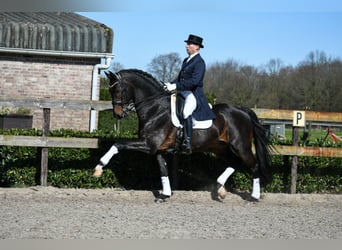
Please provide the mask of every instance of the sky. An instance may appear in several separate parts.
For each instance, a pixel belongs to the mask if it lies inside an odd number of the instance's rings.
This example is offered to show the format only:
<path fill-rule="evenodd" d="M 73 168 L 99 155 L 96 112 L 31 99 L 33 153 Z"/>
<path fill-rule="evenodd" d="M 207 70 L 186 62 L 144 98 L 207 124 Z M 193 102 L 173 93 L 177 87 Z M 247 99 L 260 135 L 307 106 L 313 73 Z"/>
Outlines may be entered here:
<path fill-rule="evenodd" d="M 204 47 L 200 52 L 208 65 L 218 62 L 223 63 L 232 59 L 240 64 L 258 67 L 263 67 L 272 59 L 280 59 L 284 66 L 296 66 L 301 62 L 305 60 L 310 52 L 320 51 L 325 52 L 328 57 L 342 59 L 342 1 L 291 0 L 279 1 L 257 0 L 253 1 L 241 0 L 239 5 L 219 5 L 223 2 L 230 3 L 235 1 L 225 1 L 215 0 L 207 1 L 199 0 L 195 1 L 189 0 L 182 5 L 178 0 L 167 1 L 148 0 L 150 1 L 134 1 L 135 5 L 126 5 L 115 8 L 106 8 L 110 11 L 90 11 L 77 13 L 109 26 L 114 32 L 113 52 L 115 62 L 122 64 L 126 68 L 134 68 L 147 70 L 148 65 L 155 56 L 176 52 L 182 59 L 186 57 L 185 42 L 189 34 L 194 34 L 202 37 Z M 161 7 L 160 2 L 166 3 Z"/>

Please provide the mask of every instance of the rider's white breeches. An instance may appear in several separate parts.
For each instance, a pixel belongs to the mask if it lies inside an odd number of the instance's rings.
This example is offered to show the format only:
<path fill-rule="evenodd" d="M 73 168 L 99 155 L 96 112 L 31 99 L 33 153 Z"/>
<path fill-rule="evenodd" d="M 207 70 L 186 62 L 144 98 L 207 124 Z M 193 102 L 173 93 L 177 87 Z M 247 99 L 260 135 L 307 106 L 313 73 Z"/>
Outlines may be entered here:
<path fill-rule="evenodd" d="M 190 91 L 185 91 L 181 93 L 185 96 L 185 103 L 184 107 L 183 114 L 184 119 L 187 119 L 193 112 L 196 109 L 197 105 L 196 99 L 192 92 Z"/>

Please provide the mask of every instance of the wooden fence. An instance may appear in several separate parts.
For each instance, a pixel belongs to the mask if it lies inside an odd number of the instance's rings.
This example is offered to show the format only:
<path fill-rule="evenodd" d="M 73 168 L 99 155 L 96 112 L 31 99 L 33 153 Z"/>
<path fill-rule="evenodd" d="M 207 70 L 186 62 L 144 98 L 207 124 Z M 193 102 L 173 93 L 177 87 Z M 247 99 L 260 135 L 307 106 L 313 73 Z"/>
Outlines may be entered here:
<path fill-rule="evenodd" d="M 48 153 L 48 147 L 79 148 L 99 148 L 99 139 L 95 138 L 69 138 L 49 137 L 50 119 L 50 108 L 62 108 L 82 110 L 95 110 L 99 111 L 104 110 L 111 109 L 112 105 L 110 101 L 65 100 L 58 100 L 34 98 L 0 97 L 0 106 L 22 107 L 31 108 L 39 108 L 43 109 L 43 136 L 22 136 L 0 135 L 0 145 L 7 146 L 25 146 L 42 148 L 41 174 L 40 185 L 47 185 Z M 280 155 L 293 156 L 294 162 L 298 156 L 334 157 L 342 157 L 342 149 L 338 148 L 312 147 L 304 147 L 296 145 L 292 146 L 286 146 L 276 145 L 273 154 Z M 293 120 L 293 110 L 253 109 L 260 120 L 281 120 L 286 121 Z M 324 122 L 342 124 L 342 113 L 326 112 L 319 112 L 305 111 L 306 121 Z M 297 167 L 293 163 L 291 169 L 291 194 L 296 192 Z"/>
<path fill-rule="evenodd" d="M 91 148 L 95 149 L 99 147 L 99 139 L 95 138 L 70 138 L 42 136 L 24 136 L 4 135 L 0 135 L 0 145 L 7 146 L 21 146 L 49 148 L 50 147 L 73 148 Z M 311 147 L 296 146 L 280 145 L 275 145 L 276 150 L 271 154 L 276 155 L 301 156 L 330 157 L 342 157 L 342 149 L 340 148 Z"/>

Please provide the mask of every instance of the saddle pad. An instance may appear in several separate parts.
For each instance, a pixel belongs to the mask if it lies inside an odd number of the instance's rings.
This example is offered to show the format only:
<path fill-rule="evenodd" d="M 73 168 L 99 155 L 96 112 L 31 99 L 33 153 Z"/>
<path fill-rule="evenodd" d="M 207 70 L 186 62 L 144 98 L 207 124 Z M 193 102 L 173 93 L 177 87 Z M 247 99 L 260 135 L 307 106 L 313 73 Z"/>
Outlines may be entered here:
<path fill-rule="evenodd" d="M 172 94 L 171 97 L 171 119 L 174 126 L 177 127 L 181 128 L 183 127 L 178 118 L 176 114 L 176 94 Z M 198 121 L 193 118 L 193 129 L 206 129 L 212 126 L 212 120 Z"/>

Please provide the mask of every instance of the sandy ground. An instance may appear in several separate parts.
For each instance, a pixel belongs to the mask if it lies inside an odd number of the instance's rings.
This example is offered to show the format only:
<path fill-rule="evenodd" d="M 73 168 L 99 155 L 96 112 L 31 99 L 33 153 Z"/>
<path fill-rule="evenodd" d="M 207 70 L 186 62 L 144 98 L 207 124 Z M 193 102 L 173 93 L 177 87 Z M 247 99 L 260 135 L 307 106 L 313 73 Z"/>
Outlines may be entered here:
<path fill-rule="evenodd" d="M 246 194 L 228 194 L 227 198 L 221 202 L 212 199 L 210 192 L 202 191 L 175 191 L 174 195 L 165 203 L 154 203 L 154 195 L 152 191 L 130 191 L 111 189 L 62 189 L 50 187 L 32 187 L 30 188 L 0 188 L 0 204 L 1 208 L 0 219 L 0 239 L 342 239 L 342 195 L 318 194 L 277 194 L 265 193 L 259 202 L 252 202 L 245 199 Z"/>

